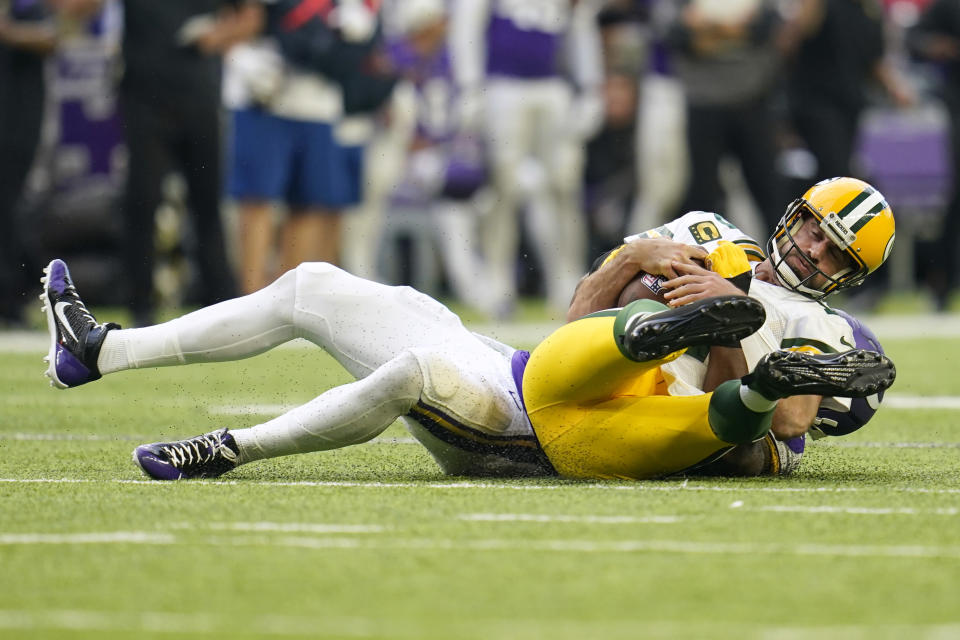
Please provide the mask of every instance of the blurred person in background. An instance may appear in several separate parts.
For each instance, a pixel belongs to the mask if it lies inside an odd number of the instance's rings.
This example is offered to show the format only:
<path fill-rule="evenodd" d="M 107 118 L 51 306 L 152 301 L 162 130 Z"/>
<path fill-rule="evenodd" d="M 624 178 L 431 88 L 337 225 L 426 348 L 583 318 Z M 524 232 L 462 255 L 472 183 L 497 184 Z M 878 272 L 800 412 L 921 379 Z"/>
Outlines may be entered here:
<path fill-rule="evenodd" d="M 228 193 L 238 202 L 240 240 L 239 257 L 242 290 L 248 293 L 259 289 L 280 273 L 304 261 L 340 262 L 342 210 L 361 201 L 364 145 L 371 127 L 368 114 L 377 110 L 387 98 L 394 84 L 390 75 L 367 67 L 374 65 L 380 41 L 378 3 L 353 1 L 315 3 L 296 0 L 265 2 L 266 27 L 260 40 L 236 47 L 229 56 L 225 101 L 232 111 L 233 134 Z M 274 265 L 276 243 L 276 204 L 283 204 L 288 212 L 280 228 L 279 255 Z"/>
<path fill-rule="evenodd" d="M 163 199 L 162 184 L 172 170 L 181 171 L 188 188 L 188 203 L 195 225 L 200 304 L 207 305 L 236 295 L 233 275 L 227 260 L 220 210 L 221 186 L 221 121 L 220 116 L 221 54 L 232 45 L 255 34 L 260 27 L 255 6 L 246 0 L 124 0 L 123 74 L 119 93 L 129 156 L 129 172 L 123 206 L 129 306 L 136 326 L 151 324 L 155 310 L 153 277 L 155 214 Z"/>
<path fill-rule="evenodd" d="M 389 7 L 393 34 L 388 39 L 390 59 L 401 77 L 387 123 L 376 139 L 376 153 L 368 174 L 363 211 L 348 226 L 360 236 L 349 240 L 354 247 L 356 267 L 352 272 L 374 278 L 385 217 L 405 210 L 417 214 L 441 259 L 449 286 L 457 300 L 482 310 L 483 288 L 477 286 L 484 276 L 477 240 L 478 207 L 475 198 L 487 179 L 484 152 L 477 136 L 462 133 L 456 114 L 457 92 L 452 78 L 447 44 L 448 28 L 448 9 L 444 0 L 400 0 Z"/>
<path fill-rule="evenodd" d="M 641 71 L 636 132 L 636 148 L 637 192 L 628 228 L 632 229 L 653 227 L 665 222 L 675 213 L 684 197 L 689 175 L 689 156 L 686 140 L 686 101 L 683 85 L 677 75 L 667 40 L 668 24 L 673 12 L 674 0 L 636 0 L 635 4 L 643 8 L 647 24 L 645 30 L 644 66 Z"/>
<path fill-rule="evenodd" d="M 46 94 L 44 63 L 67 31 L 94 14 L 100 6 L 99 0 L 0 0 L 0 227 L 3 231 L 0 235 L 0 326 L 22 327 L 26 292 L 32 285 L 26 276 L 24 246 L 16 211 L 40 141 Z"/>
<path fill-rule="evenodd" d="M 589 234 L 589 250 L 592 256 L 598 254 L 617 244 L 624 235 L 637 188 L 636 149 L 635 145 L 638 85 L 635 75 L 626 71 L 608 70 L 604 83 L 604 95 L 605 115 L 603 127 L 588 143 L 585 173 L 585 197 Z"/>
<path fill-rule="evenodd" d="M 687 144 L 690 161 L 689 185 L 681 210 L 725 211 L 719 170 L 722 159 L 729 155 L 737 157 L 747 187 L 756 205 L 771 227 L 776 221 L 780 197 L 775 163 L 776 157 L 775 141 L 776 125 L 772 104 L 780 67 L 776 46 L 780 24 L 779 15 L 773 0 L 682 0 L 674 5 L 675 14 L 671 20 L 667 38 L 686 97 Z"/>
<path fill-rule="evenodd" d="M 909 106 L 915 101 L 912 91 L 885 57 L 883 5 L 879 0 L 797 0 L 791 7 L 779 45 L 788 58 L 786 87 L 791 118 L 796 131 L 816 160 L 816 174 L 806 177 L 815 181 L 842 175 L 855 175 L 851 168 L 851 160 L 858 131 L 860 116 L 867 104 L 867 91 L 870 86 L 879 86 L 897 106 Z"/>
<path fill-rule="evenodd" d="M 482 217 L 480 237 L 483 255 L 489 266 L 487 312 L 495 317 L 508 317 L 513 313 L 517 295 L 516 267 L 519 238 L 518 213 L 524 198 L 529 204 L 531 237 L 545 271 L 548 301 L 555 310 L 564 309 L 586 259 L 586 228 L 580 200 L 585 144 L 601 125 L 603 113 L 601 87 L 603 73 L 602 54 L 597 24 L 597 3 L 593 0 L 455 0 L 452 9 L 450 39 L 452 65 L 460 96 L 460 115 L 464 127 L 483 133 L 491 166 L 493 205 Z"/>
<path fill-rule="evenodd" d="M 26 286 L 14 209 L 20 197 L 39 142 L 44 101 L 44 60 L 56 47 L 56 32 L 51 8 L 40 0 L 4 0 L 0 5 L 0 151 L 0 223 L 4 231 L 0 235 L 0 326 L 22 326 Z"/>
<path fill-rule="evenodd" d="M 955 240 L 960 230 L 960 2 L 934 0 L 927 7 L 912 31 L 908 35 L 908 45 L 912 52 L 926 60 L 936 63 L 942 72 L 941 81 L 937 88 L 950 117 L 950 148 L 952 160 L 952 190 L 944 216 L 944 223 L 936 246 L 931 255 L 933 262 L 928 278 L 928 283 L 934 296 L 937 309 L 941 311 L 948 309 L 950 296 L 958 287 L 958 263 Z"/>

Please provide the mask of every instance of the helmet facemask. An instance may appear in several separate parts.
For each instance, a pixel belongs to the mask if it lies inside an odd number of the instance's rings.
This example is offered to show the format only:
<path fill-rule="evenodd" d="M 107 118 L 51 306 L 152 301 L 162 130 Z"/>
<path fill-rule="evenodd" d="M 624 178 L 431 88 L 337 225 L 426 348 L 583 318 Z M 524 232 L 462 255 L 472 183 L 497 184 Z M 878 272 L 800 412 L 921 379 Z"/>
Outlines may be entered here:
<path fill-rule="evenodd" d="M 869 272 L 867 266 L 859 259 L 852 246 L 856 237 L 833 212 L 824 217 L 802 198 L 791 202 L 767 243 L 767 252 L 777 278 L 783 286 L 817 301 L 838 290 L 860 285 Z M 833 274 L 829 274 L 821 270 L 813 259 L 797 244 L 796 237 L 801 227 L 811 218 L 816 222 L 824 234 L 847 258 L 848 266 Z M 798 273 L 789 263 L 787 259 L 796 256 L 794 261 L 804 265 L 803 273 Z"/>

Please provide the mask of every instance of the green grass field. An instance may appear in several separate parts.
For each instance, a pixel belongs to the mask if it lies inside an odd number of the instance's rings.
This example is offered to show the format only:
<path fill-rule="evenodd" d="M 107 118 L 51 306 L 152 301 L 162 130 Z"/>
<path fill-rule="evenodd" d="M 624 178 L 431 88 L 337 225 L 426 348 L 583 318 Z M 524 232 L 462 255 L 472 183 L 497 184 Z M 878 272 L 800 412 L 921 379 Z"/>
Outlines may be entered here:
<path fill-rule="evenodd" d="M 631 483 L 591 483 L 554 480 L 482 480 L 443 477 L 427 454 L 397 425 L 372 443 L 350 449 L 255 463 L 216 481 L 148 482 L 130 460 L 131 449 L 142 442 L 191 436 L 218 426 L 248 426 L 346 379 L 331 360 L 316 348 L 286 347 L 247 361 L 117 374 L 78 390 L 55 391 L 42 378 L 44 347 L 0 350 L 0 638 L 251 638 L 258 637 L 495 639 L 506 638 L 960 638 L 960 382 L 956 376 L 960 338 L 888 339 L 880 334 L 900 373 L 886 405 L 863 433 L 809 445 L 801 471 L 790 479 L 705 479 Z"/>

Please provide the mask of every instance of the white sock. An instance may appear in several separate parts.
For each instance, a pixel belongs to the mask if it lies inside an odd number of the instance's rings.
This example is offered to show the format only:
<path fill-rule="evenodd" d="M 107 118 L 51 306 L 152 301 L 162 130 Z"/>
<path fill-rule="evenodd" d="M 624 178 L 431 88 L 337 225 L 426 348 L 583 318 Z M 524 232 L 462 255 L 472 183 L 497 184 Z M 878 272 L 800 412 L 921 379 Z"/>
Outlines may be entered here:
<path fill-rule="evenodd" d="M 177 333 L 165 325 L 151 327 L 123 330 L 112 330 L 107 333 L 99 354 L 97 364 L 100 373 L 104 375 L 122 370 L 182 364 L 186 362 L 179 344 Z"/>
<path fill-rule="evenodd" d="M 771 400 L 767 398 L 760 393 L 749 388 L 748 386 L 741 384 L 739 391 L 740 398 L 744 405 L 750 410 L 757 413 L 765 413 L 776 406 L 778 400 Z"/>

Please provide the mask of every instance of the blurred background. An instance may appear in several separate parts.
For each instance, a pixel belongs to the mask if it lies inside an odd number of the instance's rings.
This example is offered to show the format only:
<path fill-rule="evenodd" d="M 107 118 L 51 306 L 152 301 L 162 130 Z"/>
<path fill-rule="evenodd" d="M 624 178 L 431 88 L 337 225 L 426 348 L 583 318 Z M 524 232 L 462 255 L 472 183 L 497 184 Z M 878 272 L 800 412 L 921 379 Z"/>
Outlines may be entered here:
<path fill-rule="evenodd" d="M 914 311 L 956 311 L 960 151 L 960 5 L 942 0 L 45 0 L 0 0 L 0 327 L 21 328 L 36 322 L 33 307 L 40 270 L 52 257 L 66 258 L 88 304 L 123 308 L 134 325 L 149 324 L 168 312 L 251 292 L 303 260 L 328 260 L 366 278 L 413 286 L 491 320 L 515 319 L 529 299 L 560 319 L 577 281 L 594 259 L 624 238 L 694 209 L 716 211 L 763 243 L 789 203 L 819 179 L 840 175 L 861 177 L 880 189 L 894 208 L 899 237 L 887 265 L 841 306 L 864 312 L 902 304 Z"/>

